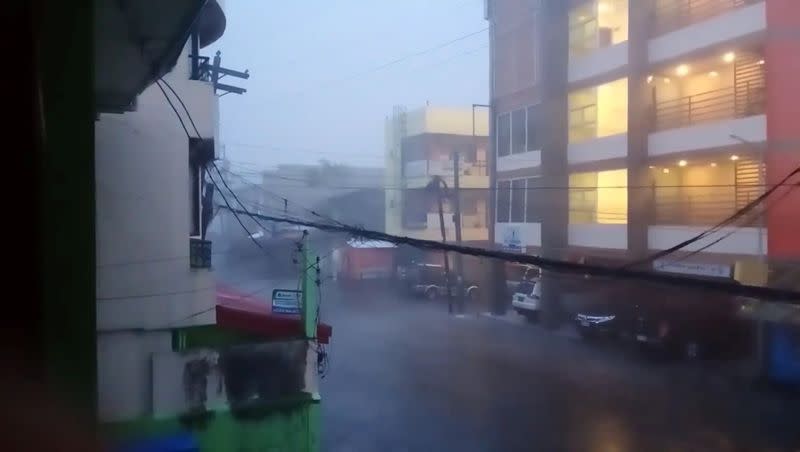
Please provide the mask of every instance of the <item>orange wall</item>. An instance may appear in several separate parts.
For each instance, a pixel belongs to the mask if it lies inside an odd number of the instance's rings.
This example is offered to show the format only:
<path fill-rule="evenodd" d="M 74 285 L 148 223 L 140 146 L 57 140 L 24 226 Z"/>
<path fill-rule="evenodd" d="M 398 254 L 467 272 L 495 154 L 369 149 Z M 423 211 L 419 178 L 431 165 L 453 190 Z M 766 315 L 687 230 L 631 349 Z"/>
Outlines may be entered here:
<path fill-rule="evenodd" d="M 767 80 L 768 148 L 766 155 L 767 179 L 768 184 L 776 184 L 792 170 L 800 165 L 800 90 L 798 86 L 800 79 L 800 31 L 800 0 L 766 0 L 768 35 L 765 53 L 767 64 L 766 76 Z M 767 214 L 768 226 L 768 253 L 770 257 L 795 259 L 800 258 L 800 234 L 796 234 L 800 223 L 800 190 L 796 190 L 771 207 Z M 800 182 L 800 176 L 796 176 L 792 182 Z M 775 193 L 778 198 L 785 188 Z"/>
<path fill-rule="evenodd" d="M 394 259 L 394 248 L 346 248 L 342 265 L 342 277 L 349 279 L 361 279 L 361 271 L 369 271 L 379 269 L 385 269 L 388 275 L 392 274 Z"/>

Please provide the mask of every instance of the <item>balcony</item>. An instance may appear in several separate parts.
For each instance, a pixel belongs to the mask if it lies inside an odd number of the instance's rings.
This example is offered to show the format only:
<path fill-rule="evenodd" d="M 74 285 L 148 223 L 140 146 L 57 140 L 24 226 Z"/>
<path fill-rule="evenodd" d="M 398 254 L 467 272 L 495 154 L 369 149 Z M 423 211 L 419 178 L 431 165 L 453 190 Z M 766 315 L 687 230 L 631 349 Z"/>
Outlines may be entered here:
<path fill-rule="evenodd" d="M 653 185 L 651 196 L 652 202 L 648 203 L 652 208 L 652 223 L 658 225 L 712 226 L 719 223 L 758 198 L 764 191 L 765 170 L 763 164 L 753 155 L 744 156 L 717 153 L 700 158 L 678 160 L 677 165 L 664 161 L 650 167 L 650 178 Z M 764 220 L 757 215 L 743 217 L 738 225 L 744 227 L 760 227 Z"/>
<path fill-rule="evenodd" d="M 411 189 L 422 188 L 426 186 L 430 181 L 431 177 L 438 176 L 444 178 L 448 185 L 453 186 L 454 164 L 453 160 L 414 160 L 406 163 L 404 167 L 405 188 Z M 489 183 L 488 172 L 486 161 L 461 161 L 459 171 L 459 183 L 462 188 L 487 188 Z"/>
<path fill-rule="evenodd" d="M 441 232 L 438 212 L 428 212 L 425 222 L 419 221 L 406 221 L 404 227 L 408 230 L 406 234 L 411 237 L 420 239 L 441 241 Z M 462 241 L 484 241 L 488 240 L 488 228 L 485 215 L 477 214 L 462 214 Z M 448 242 L 455 241 L 455 233 L 454 214 L 445 212 L 444 217 L 446 234 Z"/>
<path fill-rule="evenodd" d="M 717 148 L 736 144 L 731 135 L 740 136 L 751 142 L 760 142 L 766 140 L 766 98 L 765 61 L 758 52 L 727 52 L 660 69 L 648 78 L 652 91 L 653 103 L 651 113 L 652 131 L 648 151 L 651 156 L 684 151 Z"/>
<path fill-rule="evenodd" d="M 195 269 L 211 269 L 212 245 L 212 241 L 204 240 L 197 238 L 190 238 L 190 268 Z"/>
<path fill-rule="evenodd" d="M 762 33 L 766 30 L 766 10 L 764 1 L 746 0 L 658 0 L 652 19 L 653 38 L 649 43 L 649 59 L 651 63 L 669 60 L 699 50 L 721 45 L 730 41 L 739 40 Z"/>

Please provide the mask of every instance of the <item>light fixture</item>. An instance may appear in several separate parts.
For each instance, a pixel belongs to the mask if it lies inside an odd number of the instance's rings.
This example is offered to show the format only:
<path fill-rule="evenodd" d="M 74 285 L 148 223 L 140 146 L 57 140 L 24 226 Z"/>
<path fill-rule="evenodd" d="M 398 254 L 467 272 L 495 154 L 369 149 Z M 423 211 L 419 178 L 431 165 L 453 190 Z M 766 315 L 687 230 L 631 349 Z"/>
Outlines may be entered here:
<path fill-rule="evenodd" d="M 688 162 L 685 160 L 680 160 L 678 163 L 678 164 L 680 167 L 684 167 L 687 166 Z"/>
<path fill-rule="evenodd" d="M 714 162 L 713 162 L 711 163 L 710 164 L 711 167 L 715 167 L 718 165 Z"/>
<path fill-rule="evenodd" d="M 680 77 L 687 76 L 690 70 L 689 66 L 685 64 L 680 64 L 676 69 L 676 74 Z"/>
<path fill-rule="evenodd" d="M 651 165 L 650 164 L 649 169 L 653 169 L 656 167 Z"/>
<path fill-rule="evenodd" d="M 728 52 L 723 55 L 723 61 L 727 63 L 730 63 L 734 61 L 736 57 L 735 53 L 733 52 Z"/>
<path fill-rule="evenodd" d="M 598 12 L 599 13 L 604 13 L 609 11 L 610 9 L 610 5 L 606 3 L 602 2 L 599 2 L 597 6 Z"/>
<path fill-rule="evenodd" d="M 708 74 L 708 76 L 714 78 L 719 76 L 719 73 L 716 71 L 710 71 Z"/>
<path fill-rule="evenodd" d="M 763 65 L 765 64 L 765 60 L 764 59 L 760 59 L 762 60 L 759 60 L 757 64 L 759 65 Z"/>
<path fill-rule="evenodd" d="M 730 159 L 731 161 L 735 161 L 739 160 L 739 156 L 734 154 L 735 155 L 731 155 Z"/>
<path fill-rule="evenodd" d="M 647 78 L 647 83 L 649 84 L 653 82 L 654 78 L 654 76 L 653 75 L 649 75 Z"/>
<path fill-rule="evenodd" d="M 670 170 L 667 168 L 663 168 L 662 171 L 662 173 L 667 174 L 669 174 Z"/>
<path fill-rule="evenodd" d="M 664 81 L 664 83 L 668 84 L 672 81 L 670 80 L 672 79 L 665 77 L 663 81 Z"/>

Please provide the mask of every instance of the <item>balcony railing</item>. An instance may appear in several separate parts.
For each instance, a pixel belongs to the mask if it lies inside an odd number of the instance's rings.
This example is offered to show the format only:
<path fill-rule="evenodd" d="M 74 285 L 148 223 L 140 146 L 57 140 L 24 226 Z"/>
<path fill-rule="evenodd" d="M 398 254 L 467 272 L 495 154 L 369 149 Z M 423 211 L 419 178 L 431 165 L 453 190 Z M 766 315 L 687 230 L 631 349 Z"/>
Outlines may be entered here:
<path fill-rule="evenodd" d="M 206 269 L 211 268 L 212 242 L 207 240 L 203 240 L 198 238 L 190 238 L 190 267 L 197 269 Z"/>
<path fill-rule="evenodd" d="M 756 0 L 658 0 L 654 9 L 652 35 L 656 36 L 706 20 L 732 9 L 756 2 Z"/>
<path fill-rule="evenodd" d="M 729 87 L 656 103 L 654 107 L 654 130 L 664 130 L 726 119 L 732 119 L 762 114 L 765 110 L 765 90 L 763 81 L 751 81 L 735 87 Z"/>
<path fill-rule="evenodd" d="M 759 196 L 762 191 L 756 190 L 737 190 L 731 189 L 721 193 L 671 193 L 676 189 L 668 188 L 656 188 L 653 205 L 654 209 L 654 224 L 663 225 L 692 225 L 703 226 L 714 225 L 733 214 L 740 207 L 749 203 Z M 743 227 L 752 226 L 759 226 L 763 223 L 759 215 L 747 215 L 739 225 Z"/>
<path fill-rule="evenodd" d="M 454 170 L 453 166 L 454 164 L 452 160 L 439 161 L 433 160 L 424 161 L 420 160 L 407 162 L 405 166 L 405 177 L 409 178 L 418 177 L 428 177 L 433 176 L 452 177 Z M 459 174 L 462 176 L 488 176 L 487 163 L 484 161 L 462 161 L 460 164 L 460 170 Z"/>

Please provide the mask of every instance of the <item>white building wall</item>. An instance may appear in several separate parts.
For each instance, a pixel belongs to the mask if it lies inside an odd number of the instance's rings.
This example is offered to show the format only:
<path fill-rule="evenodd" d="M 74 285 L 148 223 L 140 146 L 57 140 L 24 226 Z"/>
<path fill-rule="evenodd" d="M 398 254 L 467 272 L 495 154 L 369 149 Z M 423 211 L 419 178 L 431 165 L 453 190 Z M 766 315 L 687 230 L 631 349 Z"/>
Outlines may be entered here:
<path fill-rule="evenodd" d="M 136 111 L 120 115 L 104 113 L 95 124 L 96 223 L 98 364 L 99 410 L 103 420 L 120 419 L 149 414 L 149 397 L 141 397 L 151 391 L 149 373 L 140 371 L 147 367 L 152 353 L 169 346 L 168 330 L 180 325 L 214 323 L 215 288 L 213 275 L 208 269 L 192 270 L 189 263 L 190 203 L 188 138 L 157 85 L 152 85 L 140 95 Z M 210 83 L 189 80 L 188 45 L 171 73 L 164 77 L 181 96 L 203 138 L 215 136 L 218 104 Z M 184 115 L 187 127 L 194 137 L 195 132 Z M 182 113 L 182 108 L 173 96 L 175 107 Z M 200 312 L 206 313 L 187 318 Z"/>

